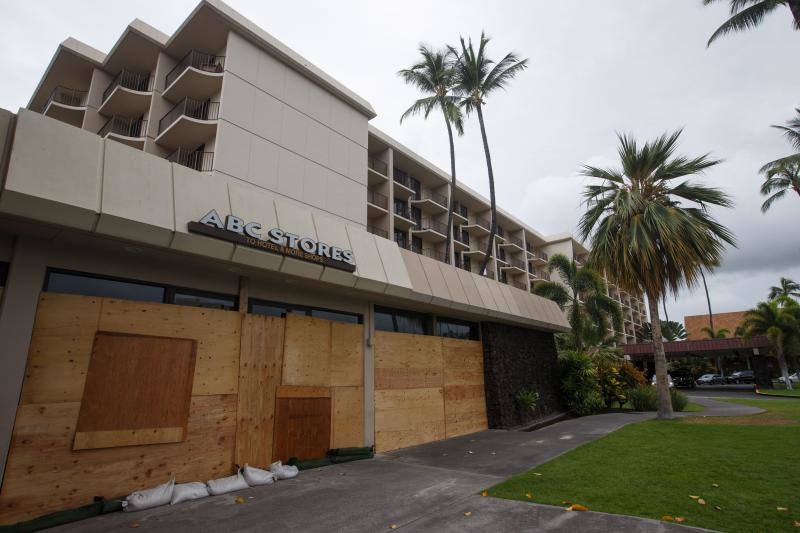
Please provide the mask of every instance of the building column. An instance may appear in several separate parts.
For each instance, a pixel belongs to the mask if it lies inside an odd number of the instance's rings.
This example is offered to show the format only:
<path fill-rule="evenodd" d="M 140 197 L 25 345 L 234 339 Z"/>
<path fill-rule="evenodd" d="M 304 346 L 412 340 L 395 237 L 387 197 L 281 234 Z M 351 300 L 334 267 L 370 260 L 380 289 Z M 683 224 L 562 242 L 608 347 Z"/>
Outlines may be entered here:
<path fill-rule="evenodd" d="M 45 279 L 47 244 L 39 240 L 25 237 L 16 237 L 6 283 L 0 304 L 0 344 L 2 351 L 0 358 L 0 484 L 2 480 L 9 452 L 14 423 L 24 377 L 39 297 Z"/>
<path fill-rule="evenodd" d="M 363 367 L 364 371 L 363 379 L 364 405 L 364 427 L 364 446 L 372 446 L 375 442 L 375 426 L 374 397 L 374 349 L 375 339 L 374 316 L 374 304 L 367 304 L 364 316 L 364 363 Z"/>

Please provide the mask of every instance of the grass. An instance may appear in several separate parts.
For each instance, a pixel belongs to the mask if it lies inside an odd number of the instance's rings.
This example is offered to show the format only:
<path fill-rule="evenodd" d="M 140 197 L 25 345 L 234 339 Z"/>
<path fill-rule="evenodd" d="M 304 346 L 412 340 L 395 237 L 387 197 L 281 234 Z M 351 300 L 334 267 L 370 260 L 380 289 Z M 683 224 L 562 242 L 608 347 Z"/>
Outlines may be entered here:
<path fill-rule="evenodd" d="M 792 390 L 788 390 L 784 388 L 768 389 L 759 389 L 759 393 L 767 395 L 788 396 L 795 396 L 800 397 L 800 385 L 793 385 L 796 387 Z"/>
<path fill-rule="evenodd" d="M 800 439 L 800 401 L 772 400 L 730 400 L 735 403 L 768 409 L 765 414 L 737 417 L 692 417 L 671 421 L 650 421 L 629 425 L 600 439 L 577 448 L 533 470 L 513 477 L 488 490 L 490 495 L 509 499 L 566 506 L 565 501 L 583 504 L 591 510 L 659 519 L 666 516 L 685 518 L 683 524 L 731 532 L 776 531 L 799 531 L 794 521 L 800 521 L 800 493 L 797 489 L 800 476 L 796 446 Z M 707 504 L 701 505 L 689 495 L 700 496 Z"/>
<path fill-rule="evenodd" d="M 696 403 L 690 402 L 686 405 L 686 406 L 683 412 L 700 412 L 704 410 L 705 408 L 701 405 Z"/>

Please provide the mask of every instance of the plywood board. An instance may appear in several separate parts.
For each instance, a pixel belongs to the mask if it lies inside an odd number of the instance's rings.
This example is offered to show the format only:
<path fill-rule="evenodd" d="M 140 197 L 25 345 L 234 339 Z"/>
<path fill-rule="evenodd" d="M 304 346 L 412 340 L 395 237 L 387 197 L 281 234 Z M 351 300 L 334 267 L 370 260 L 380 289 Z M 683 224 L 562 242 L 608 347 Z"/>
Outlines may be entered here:
<path fill-rule="evenodd" d="M 376 451 L 381 452 L 412 446 L 445 438 L 444 396 L 442 388 L 420 388 L 416 389 L 375 390 L 375 433 Z"/>
<path fill-rule="evenodd" d="M 294 385 L 328 387 L 330 383 L 331 322 L 323 319 L 292 314 L 288 314 L 286 318 L 286 327 L 282 376 L 282 385 Z"/>
<path fill-rule="evenodd" d="M 75 449 L 104 446 L 123 446 L 142 443 L 143 435 L 155 440 L 159 435 L 169 439 L 161 442 L 174 442 L 185 439 L 185 428 L 188 418 L 197 344 L 195 340 L 104 332 L 96 332 L 77 425 Z M 169 432 L 152 432 L 157 428 L 170 428 Z M 123 430 L 148 430 L 133 433 Z M 94 437 L 92 432 L 104 432 Z"/>
<path fill-rule="evenodd" d="M 193 395 L 235 394 L 238 390 L 241 314 L 237 312 L 193 307 L 110 299 L 103 299 L 99 329 L 107 331 L 196 339 L 198 343 L 197 359 L 194 382 Z"/>
<path fill-rule="evenodd" d="M 447 438 L 488 429 L 485 398 L 482 344 L 478 341 L 442 338 L 443 350 L 445 393 L 445 425 Z"/>
<path fill-rule="evenodd" d="M 332 391 L 333 405 L 333 414 L 331 440 L 331 448 L 359 447 L 364 445 L 364 387 L 334 387 Z"/>
<path fill-rule="evenodd" d="M 10 453 L 0 494 L 0 523 L 12 523 L 55 511 L 84 505 L 96 495 L 114 497 L 165 482 L 174 475 L 178 482 L 205 480 L 231 474 L 234 463 L 234 443 L 236 427 L 236 395 L 192 397 L 186 441 L 175 444 L 154 444 L 145 449 L 135 446 L 75 452 L 71 450 L 80 406 L 78 402 L 21 405 L 17 412 Z"/>
<path fill-rule="evenodd" d="M 284 338 L 285 320 L 281 318 L 252 315 L 243 316 L 242 326 L 237 415 L 236 456 L 236 463 L 241 465 L 248 464 L 264 468 L 271 462 L 274 431 L 276 387 L 280 384 Z"/>
<path fill-rule="evenodd" d="M 375 390 L 389 389 L 443 387 L 443 376 L 442 343 L 440 337 L 384 332 L 375 332 Z"/>
<path fill-rule="evenodd" d="M 300 459 L 316 459 L 325 457 L 330 448 L 331 430 L 331 398 L 279 398 L 276 403 L 275 440 L 273 458 L 284 462 L 293 457 Z"/>
<path fill-rule="evenodd" d="M 20 399 L 21 404 L 61 402 L 75 402 L 80 401 L 89 364 L 94 335 L 97 330 L 101 308 L 101 298 L 51 293 L 43 293 L 40 297 L 29 352 L 25 378 Z"/>
<path fill-rule="evenodd" d="M 363 386 L 364 338 L 364 326 L 360 324 L 353 324 L 338 322 L 331 322 L 330 382 L 330 386 Z"/>
<path fill-rule="evenodd" d="M 332 396 L 330 387 L 316 387 L 298 386 L 282 385 L 277 387 L 277 398 L 329 398 Z"/>

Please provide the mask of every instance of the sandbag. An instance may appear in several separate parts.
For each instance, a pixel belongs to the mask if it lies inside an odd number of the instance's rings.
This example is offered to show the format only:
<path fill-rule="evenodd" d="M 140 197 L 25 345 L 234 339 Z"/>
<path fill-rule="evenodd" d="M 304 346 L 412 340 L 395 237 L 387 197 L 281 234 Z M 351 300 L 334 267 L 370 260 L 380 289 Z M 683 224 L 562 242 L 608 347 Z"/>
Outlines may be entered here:
<path fill-rule="evenodd" d="M 207 484 L 209 493 L 212 495 L 218 495 L 240 490 L 247 489 L 249 486 L 240 472 L 235 475 L 208 481 Z"/>
<path fill-rule="evenodd" d="M 142 510 L 168 504 L 170 503 L 175 483 L 174 477 L 168 482 L 153 488 L 134 492 L 128 496 L 123 504 L 123 509 L 128 512 Z"/>
<path fill-rule="evenodd" d="M 296 466 L 300 472 L 301 471 L 322 467 L 331 465 L 332 463 L 331 459 L 326 457 L 322 459 L 313 459 L 300 461 L 295 458 L 290 459 L 287 464 L 292 466 Z"/>
<path fill-rule="evenodd" d="M 287 465 L 283 465 L 280 461 L 276 461 L 270 465 L 269 470 L 274 474 L 277 480 L 281 480 L 290 479 L 296 477 L 299 471 L 296 466 Z"/>
<path fill-rule="evenodd" d="M 174 488 L 170 504 L 173 505 L 186 501 L 207 497 L 209 496 L 208 488 L 205 483 L 199 482 L 187 482 L 189 483 L 176 484 Z"/>
<path fill-rule="evenodd" d="M 364 447 L 352 447 L 332 449 L 328 450 L 328 456 L 334 457 L 337 456 L 364 456 L 369 454 L 371 455 L 373 451 L 372 446 L 368 446 Z"/>
<path fill-rule="evenodd" d="M 254 467 L 245 464 L 241 471 L 244 478 L 248 485 L 252 486 L 256 486 L 270 484 L 275 481 L 275 476 L 272 472 Z"/>
<path fill-rule="evenodd" d="M 371 452 L 367 454 L 357 455 L 334 456 L 330 457 L 330 461 L 334 464 L 338 464 L 348 462 L 362 460 L 366 459 L 370 459 L 374 457 L 374 456 Z"/>

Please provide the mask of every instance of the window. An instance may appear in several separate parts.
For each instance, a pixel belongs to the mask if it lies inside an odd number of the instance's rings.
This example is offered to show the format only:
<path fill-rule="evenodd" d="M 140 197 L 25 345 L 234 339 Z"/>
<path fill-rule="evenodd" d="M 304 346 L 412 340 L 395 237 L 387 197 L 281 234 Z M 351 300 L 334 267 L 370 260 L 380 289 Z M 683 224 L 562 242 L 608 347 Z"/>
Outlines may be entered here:
<path fill-rule="evenodd" d="M 180 289 L 176 288 L 169 291 L 167 302 L 180 305 L 226 310 L 238 310 L 238 298 L 234 296 L 192 290 L 190 289 Z"/>
<path fill-rule="evenodd" d="M 396 309 L 387 308 L 375 306 L 375 330 L 424 335 L 429 335 L 431 330 L 431 319 L 429 315 Z"/>
<path fill-rule="evenodd" d="M 49 270 L 46 276 L 44 291 L 89 296 L 104 297 L 153 302 L 165 302 L 166 287 L 157 285 L 118 278 L 104 277 L 88 274 L 54 270 Z"/>
<path fill-rule="evenodd" d="M 254 314 L 283 317 L 290 313 L 319 318 L 346 323 L 359 324 L 363 323 L 363 317 L 359 314 L 305 306 L 299 305 L 253 299 L 249 299 L 248 312 Z"/>
<path fill-rule="evenodd" d="M 437 317 L 436 332 L 437 336 L 469 340 L 478 340 L 479 336 L 477 323 L 442 317 Z"/>
<path fill-rule="evenodd" d="M 0 262 L 0 287 L 4 287 L 6 285 L 9 267 L 9 262 Z"/>

